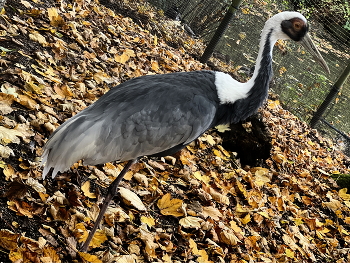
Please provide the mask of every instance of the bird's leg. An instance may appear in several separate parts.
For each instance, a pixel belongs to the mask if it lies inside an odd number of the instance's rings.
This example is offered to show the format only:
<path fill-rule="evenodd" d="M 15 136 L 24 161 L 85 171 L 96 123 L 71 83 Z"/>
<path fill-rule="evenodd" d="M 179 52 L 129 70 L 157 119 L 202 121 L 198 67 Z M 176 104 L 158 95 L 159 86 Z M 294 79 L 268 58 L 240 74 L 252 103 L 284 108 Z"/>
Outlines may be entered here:
<path fill-rule="evenodd" d="M 88 237 L 85 242 L 81 248 L 81 252 L 86 252 L 91 241 L 109 205 L 115 195 L 116 195 L 118 186 L 121 181 L 128 170 L 130 169 L 131 165 L 135 163 L 139 159 L 134 159 L 129 161 L 117 177 L 108 188 L 106 197 L 105 198 L 101 208 L 98 216 L 94 224 L 93 228 L 90 232 Z"/>

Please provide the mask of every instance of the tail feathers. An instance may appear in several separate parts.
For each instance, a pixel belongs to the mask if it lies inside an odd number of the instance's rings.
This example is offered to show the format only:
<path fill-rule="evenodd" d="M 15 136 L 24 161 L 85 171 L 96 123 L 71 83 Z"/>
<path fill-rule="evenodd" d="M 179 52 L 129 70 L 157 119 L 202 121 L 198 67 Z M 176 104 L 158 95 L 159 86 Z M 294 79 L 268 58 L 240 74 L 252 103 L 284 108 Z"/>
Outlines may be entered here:
<path fill-rule="evenodd" d="M 56 176 L 58 172 L 64 172 L 70 169 L 71 166 L 78 161 L 88 156 L 89 154 L 94 152 L 95 144 L 95 140 L 91 135 L 95 134 L 91 132 L 94 128 L 94 124 L 88 122 L 84 122 L 84 118 L 76 118 L 67 122 L 58 128 L 49 140 L 44 147 L 44 152 L 43 152 L 41 165 L 44 165 L 43 174 L 43 180 L 49 174 L 52 167 L 52 179 Z"/>
<path fill-rule="evenodd" d="M 48 158 L 50 154 L 49 152 L 44 152 L 43 157 L 41 164 L 43 167 L 44 165 L 42 176 L 43 179 L 47 178 L 46 177 L 50 172 L 52 169 L 52 178 L 56 177 L 57 173 L 60 172 L 64 172 L 68 170 L 69 170 L 70 166 L 74 164 L 74 162 L 70 164 L 66 162 L 67 163 L 64 163 L 60 162 L 60 163 L 52 161 L 47 161 Z"/>

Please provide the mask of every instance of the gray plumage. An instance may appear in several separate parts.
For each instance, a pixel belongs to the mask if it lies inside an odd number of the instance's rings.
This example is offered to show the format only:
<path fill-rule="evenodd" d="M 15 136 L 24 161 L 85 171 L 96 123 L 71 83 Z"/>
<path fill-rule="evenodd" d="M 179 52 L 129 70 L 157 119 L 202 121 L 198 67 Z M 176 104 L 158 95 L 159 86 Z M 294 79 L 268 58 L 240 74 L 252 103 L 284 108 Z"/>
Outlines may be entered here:
<path fill-rule="evenodd" d="M 59 172 L 67 171 L 70 166 L 79 160 L 84 159 L 84 164 L 91 165 L 101 164 L 112 161 L 124 161 L 147 155 L 170 154 L 174 153 L 198 137 L 211 127 L 219 102 L 216 94 L 214 82 L 214 73 L 209 71 L 197 71 L 186 73 L 175 73 L 160 75 L 151 75 L 132 79 L 112 89 L 91 105 L 67 121 L 54 132 L 44 148 L 43 159 L 45 166 L 43 173 L 45 177 L 50 168 L 54 166 L 53 177 Z M 211 93 L 215 96 L 207 96 Z"/>

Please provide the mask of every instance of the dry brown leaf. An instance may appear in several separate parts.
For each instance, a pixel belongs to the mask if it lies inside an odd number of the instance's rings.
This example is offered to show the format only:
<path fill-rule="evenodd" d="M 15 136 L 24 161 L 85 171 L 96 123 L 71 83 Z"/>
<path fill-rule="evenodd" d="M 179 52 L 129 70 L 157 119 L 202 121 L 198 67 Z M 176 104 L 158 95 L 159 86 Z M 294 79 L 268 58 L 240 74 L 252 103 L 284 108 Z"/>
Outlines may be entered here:
<path fill-rule="evenodd" d="M 227 228 L 223 229 L 222 230 L 219 234 L 220 240 L 224 243 L 228 245 L 234 246 L 238 244 L 236 243 L 240 241 L 239 240 L 232 230 Z"/>
<path fill-rule="evenodd" d="M 199 229 L 201 227 L 201 223 L 205 221 L 204 220 L 200 218 L 191 216 L 186 216 L 188 217 L 181 218 L 179 222 L 179 224 L 185 228 L 192 228 Z"/>
<path fill-rule="evenodd" d="M 119 191 L 118 191 L 124 203 L 125 203 L 134 207 L 140 211 L 146 211 L 147 209 L 141 200 L 135 193 L 130 190 L 123 187 L 118 187 Z"/>
<path fill-rule="evenodd" d="M 39 105 L 32 99 L 28 96 L 27 95 L 23 95 L 19 94 L 17 99 L 16 100 L 17 102 L 31 110 L 37 110 L 39 107 Z"/>
<path fill-rule="evenodd" d="M 37 31 L 33 31 L 29 34 L 29 38 L 34 41 L 40 43 L 43 47 L 48 46 L 49 43 L 47 42 L 45 37 L 38 32 Z"/>
<path fill-rule="evenodd" d="M 145 250 L 149 257 L 154 258 L 156 258 L 157 257 L 156 250 L 159 246 L 158 244 L 154 242 L 155 240 L 155 235 L 141 228 L 140 231 L 140 236 L 141 240 L 145 243 Z"/>
<path fill-rule="evenodd" d="M 117 55 L 117 53 L 114 57 L 115 61 L 121 63 L 121 64 L 125 64 L 130 58 L 130 57 L 134 57 L 136 56 L 133 50 L 129 49 L 126 49 L 123 53 L 122 55 Z"/>
<path fill-rule="evenodd" d="M 212 188 L 209 188 L 209 193 L 215 201 L 216 201 L 223 204 L 228 205 L 230 204 L 230 200 L 229 200 L 228 196 L 222 194 L 218 192 Z"/>
<path fill-rule="evenodd" d="M 48 15 L 50 22 L 51 25 L 56 27 L 64 24 L 64 20 L 63 19 L 58 13 L 58 9 L 57 9 L 53 7 L 47 9 Z"/>
<path fill-rule="evenodd" d="M 142 216 L 141 218 L 141 222 L 146 224 L 150 227 L 154 226 L 155 224 L 155 219 L 152 217 L 148 217 Z"/>
<path fill-rule="evenodd" d="M 349 189 L 346 188 L 342 188 L 344 189 L 340 189 L 339 192 L 339 196 L 344 200 L 349 201 L 350 199 L 350 194 L 347 194 L 347 190 Z"/>
<path fill-rule="evenodd" d="M 109 206 L 105 214 L 105 220 L 108 225 L 109 223 L 109 226 L 113 226 L 115 223 L 116 222 L 124 222 L 130 219 L 129 215 L 120 207 L 111 207 Z"/>
<path fill-rule="evenodd" d="M 14 152 L 13 151 L 10 147 L 6 146 L 0 145 L 0 157 L 5 158 L 9 158 L 10 156 L 14 156 Z M 7 178 L 6 180 L 8 180 Z"/>
<path fill-rule="evenodd" d="M 102 243 L 104 243 L 107 239 L 107 237 L 104 231 L 102 230 L 97 230 L 92 239 L 90 244 L 89 245 L 90 247 L 95 248 L 100 247 Z"/>
<path fill-rule="evenodd" d="M 43 253 L 44 257 L 41 257 L 41 261 L 42 259 L 43 263 L 48 262 L 57 263 L 55 262 L 59 263 L 61 262 L 60 257 L 57 253 L 55 249 L 51 247 L 44 247 L 43 249 Z M 44 259 L 45 258 L 47 259 Z"/>
<path fill-rule="evenodd" d="M 96 194 L 91 192 L 90 191 L 90 181 L 86 181 L 82 186 L 81 188 L 85 196 L 86 196 L 90 198 L 96 198 Z"/>
<path fill-rule="evenodd" d="M 189 246 L 192 251 L 193 254 L 197 256 L 198 256 L 197 261 L 197 262 L 202 263 L 214 263 L 213 261 L 209 261 L 208 259 L 209 257 L 206 251 L 204 250 L 199 250 L 197 246 L 197 245 L 193 239 L 189 239 Z"/>
<path fill-rule="evenodd" d="M 203 209 L 202 213 L 204 217 L 210 217 L 215 220 L 220 220 L 220 219 L 222 216 L 221 212 L 216 208 L 211 206 L 205 206 L 207 207 L 203 207 Z"/>
<path fill-rule="evenodd" d="M 18 240 L 20 236 L 20 234 L 16 234 L 8 230 L 4 229 L 0 230 L 0 246 L 5 249 L 8 250 L 15 250 L 17 247 L 18 249 Z"/>
<path fill-rule="evenodd" d="M 102 262 L 96 255 L 92 255 L 84 252 L 78 252 L 80 257 L 86 261 L 90 263 L 102 263 Z"/>
<path fill-rule="evenodd" d="M 184 214 L 184 212 L 182 210 L 183 201 L 179 199 L 171 199 L 171 195 L 170 193 L 166 193 L 161 199 L 159 199 L 157 203 L 158 207 L 163 215 L 172 215 L 177 217 L 179 216 L 183 216 Z"/>

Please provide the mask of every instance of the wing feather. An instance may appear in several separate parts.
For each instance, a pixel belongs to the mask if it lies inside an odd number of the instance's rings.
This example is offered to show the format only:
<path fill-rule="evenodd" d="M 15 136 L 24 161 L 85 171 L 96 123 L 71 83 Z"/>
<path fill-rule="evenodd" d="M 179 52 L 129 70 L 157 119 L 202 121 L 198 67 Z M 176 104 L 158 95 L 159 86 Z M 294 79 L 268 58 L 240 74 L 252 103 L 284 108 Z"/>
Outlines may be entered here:
<path fill-rule="evenodd" d="M 203 87 L 216 90 L 211 78 L 203 82 L 203 76 L 194 74 L 187 78 L 185 74 L 174 74 L 147 76 L 130 80 L 112 89 L 93 104 L 67 121 L 58 128 L 44 147 L 43 160 L 45 164 L 43 173 L 44 177 L 49 171 L 50 167 L 54 167 L 52 176 L 69 169 L 71 165 L 83 158 L 85 164 L 93 165 L 114 161 L 124 161 L 147 155 L 154 155 L 182 145 L 184 146 L 198 137 L 210 127 L 215 116 L 218 100 L 208 97 Z"/>

